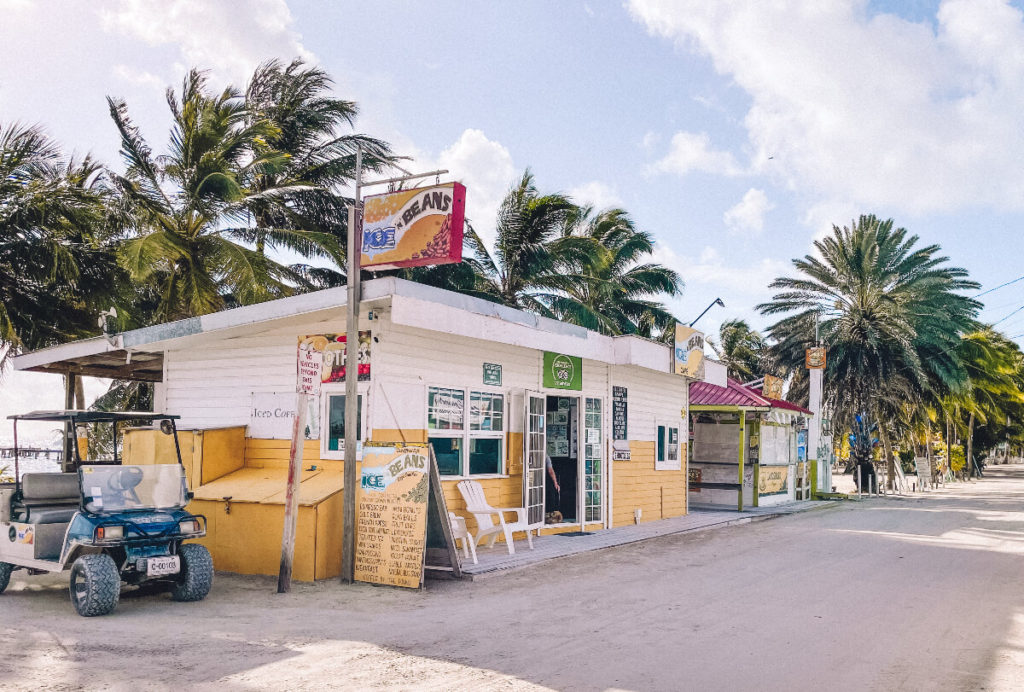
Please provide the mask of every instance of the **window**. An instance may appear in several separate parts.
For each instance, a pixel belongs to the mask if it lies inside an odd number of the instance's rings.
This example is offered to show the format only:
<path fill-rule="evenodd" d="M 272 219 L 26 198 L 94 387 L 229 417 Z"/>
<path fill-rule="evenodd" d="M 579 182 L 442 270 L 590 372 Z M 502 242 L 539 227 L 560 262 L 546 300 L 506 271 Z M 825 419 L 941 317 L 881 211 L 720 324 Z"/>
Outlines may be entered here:
<path fill-rule="evenodd" d="M 321 396 L 320 412 L 321 430 L 321 459 L 344 459 L 345 435 L 345 401 L 344 386 L 331 388 L 324 386 Z M 367 419 L 367 391 L 365 383 L 360 389 L 358 397 L 357 424 L 356 438 L 357 442 L 357 459 L 362 457 L 362 443 L 367 437 L 366 423 Z"/>
<path fill-rule="evenodd" d="M 656 428 L 656 447 L 655 470 L 681 470 L 680 439 L 680 432 L 681 428 L 679 423 L 659 423 Z"/>
<path fill-rule="evenodd" d="M 440 474 L 446 476 L 490 475 L 503 473 L 504 415 L 504 395 L 492 392 L 440 387 L 429 387 L 427 395 L 427 424 L 429 439 L 433 446 Z M 469 403 L 468 416 L 466 406 L 467 399 Z"/>

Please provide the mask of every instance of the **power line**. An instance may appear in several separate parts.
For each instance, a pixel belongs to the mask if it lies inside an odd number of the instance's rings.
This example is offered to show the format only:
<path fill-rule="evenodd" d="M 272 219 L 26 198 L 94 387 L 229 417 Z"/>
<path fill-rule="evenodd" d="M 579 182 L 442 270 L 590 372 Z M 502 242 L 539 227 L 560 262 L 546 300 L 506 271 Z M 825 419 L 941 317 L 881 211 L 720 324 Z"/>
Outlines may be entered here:
<path fill-rule="evenodd" d="M 1010 317 L 1016 314 L 1024 309 L 1024 304 L 1023 304 L 1017 308 L 1013 311 L 991 325 L 993 327 L 1008 319 Z"/>
<path fill-rule="evenodd" d="M 1024 276 L 1022 276 L 1007 282 L 1000 285 L 977 294 L 974 298 L 980 297 L 997 290 L 1010 285 L 1024 280 Z"/>

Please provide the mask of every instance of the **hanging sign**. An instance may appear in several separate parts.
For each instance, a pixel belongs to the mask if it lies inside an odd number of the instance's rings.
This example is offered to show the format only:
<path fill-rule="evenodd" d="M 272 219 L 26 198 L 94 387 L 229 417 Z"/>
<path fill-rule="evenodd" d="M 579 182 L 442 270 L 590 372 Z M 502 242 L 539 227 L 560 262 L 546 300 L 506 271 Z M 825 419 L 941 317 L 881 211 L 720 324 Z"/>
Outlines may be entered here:
<path fill-rule="evenodd" d="M 817 369 L 824 369 L 826 365 L 826 349 L 823 347 L 812 347 L 805 350 L 805 367 L 810 370 Z"/>
<path fill-rule="evenodd" d="M 488 363 L 484 362 L 483 365 L 483 384 L 491 386 L 500 386 L 502 383 L 502 367 L 500 364 Z"/>
<path fill-rule="evenodd" d="M 777 400 L 782 398 L 782 392 L 784 380 L 781 378 L 769 375 L 764 375 L 762 389 L 762 395 L 768 398 Z"/>
<path fill-rule="evenodd" d="M 424 188 L 416 188 L 371 196 L 364 198 L 360 267 L 378 270 L 461 262 L 466 189 L 460 183 L 448 183 Z"/>
<path fill-rule="evenodd" d="M 673 353 L 673 372 L 678 375 L 683 375 L 699 380 L 704 378 L 704 358 L 703 354 L 704 342 L 703 333 L 681 323 L 676 323 Z"/>
<path fill-rule="evenodd" d="M 542 381 L 545 388 L 572 390 L 582 390 L 582 358 L 549 352 L 544 352 L 543 359 L 543 370 Z"/>
<path fill-rule="evenodd" d="M 299 348 L 300 354 L 304 351 L 311 353 L 319 353 L 322 360 L 322 365 L 320 371 L 320 379 L 323 383 L 344 382 L 346 375 L 346 364 L 347 338 L 346 334 L 335 334 L 308 335 L 299 337 Z M 370 356 L 372 339 L 370 331 L 360 331 L 358 346 L 358 381 L 366 381 L 370 379 L 371 371 Z M 319 387 L 316 392 L 309 392 L 319 394 Z"/>
<path fill-rule="evenodd" d="M 357 507 L 354 578 L 358 581 L 419 589 L 423 579 L 429 487 L 429 450 L 426 444 L 397 445 L 392 443 L 367 442 L 364 446 L 361 476 Z"/>

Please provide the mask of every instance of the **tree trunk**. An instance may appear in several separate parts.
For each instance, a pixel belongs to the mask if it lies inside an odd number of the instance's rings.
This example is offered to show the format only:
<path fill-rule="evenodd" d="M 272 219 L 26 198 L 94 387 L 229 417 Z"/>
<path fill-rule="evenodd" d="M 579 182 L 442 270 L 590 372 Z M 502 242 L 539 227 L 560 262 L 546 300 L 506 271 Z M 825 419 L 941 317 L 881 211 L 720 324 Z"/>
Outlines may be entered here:
<path fill-rule="evenodd" d="M 75 408 L 79 410 L 85 410 L 86 407 L 85 400 L 83 380 L 82 376 L 75 377 Z"/>
<path fill-rule="evenodd" d="M 886 483 L 887 490 L 894 490 L 895 464 L 890 441 L 888 434 L 883 423 L 883 418 L 880 414 L 880 412 L 876 412 L 876 419 L 878 423 L 880 439 L 883 445 L 883 449 L 886 457 L 886 472 L 887 476 Z"/>
<path fill-rule="evenodd" d="M 946 454 L 947 472 L 952 473 L 952 441 L 951 418 L 947 412 L 946 417 Z"/>
<path fill-rule="evenodd" d="M 968 468 L 968 478 L 972 478 L 974 476 L 973 451 L 973 432 L 975 420 L 975 415 L 973 411 L 969 416 L 968 435 L 967 440 L 966 461 Z"/>

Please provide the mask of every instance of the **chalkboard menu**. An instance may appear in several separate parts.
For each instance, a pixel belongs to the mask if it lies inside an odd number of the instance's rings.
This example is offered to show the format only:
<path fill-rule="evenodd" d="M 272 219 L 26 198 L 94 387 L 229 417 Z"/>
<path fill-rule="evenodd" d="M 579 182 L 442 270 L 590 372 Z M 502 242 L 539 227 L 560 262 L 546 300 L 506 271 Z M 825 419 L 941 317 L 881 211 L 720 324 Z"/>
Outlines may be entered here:
<path fill-rule="evenodd" d="M 627 417 L 627 388 L 614 385 L 613 390 L 612 415 L 612 440 L 628 440 Z"/>
<path fill-rule="evenodd" d="M 414 588 L 419 588 L 423 580 L 429 486 L 429 448 L 422 444 L 401 445 L 368 443 L 365 447 L 357 512 L 357 540 L 354 569 L 356 581 Z"/>

